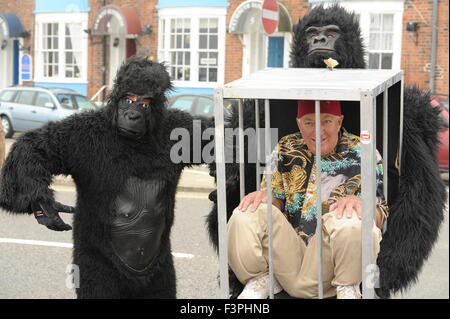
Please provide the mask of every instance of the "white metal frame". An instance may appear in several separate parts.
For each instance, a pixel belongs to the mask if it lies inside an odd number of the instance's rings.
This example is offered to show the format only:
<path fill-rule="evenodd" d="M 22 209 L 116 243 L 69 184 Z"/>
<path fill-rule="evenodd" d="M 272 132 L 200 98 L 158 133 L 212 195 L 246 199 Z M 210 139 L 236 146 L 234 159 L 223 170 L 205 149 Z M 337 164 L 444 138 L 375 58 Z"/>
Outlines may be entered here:
<path fill-rule="evenodd" d="M 332 71 L 326 69 L 281 69 L 277 68 L 259 71 L 215 89 L 216 153 L 217 179 L 220 280 L 221 297 L 229 298 L 227 233 L 226 222 L 226 192 L 225 169 L 223 98 L 246 99 L 265 99 L 265 145 L 266 154 L 271 151 L 270 116 L 269 99 L 297 100 L 302 99 L 316 100 L 316 136 L 320 134 L 320 125 L 319 100 L 360 101 L 361 131 L 367 131 L 371 137 L 368 143 L 361 143 L 362 207 L 364 212 L 362 220 L 362 278 L 364 298 L 375 298 L 374 286 L 370 285 L 372 257 L 372 229 L 375 223 L 376 195 L 376 96 L 383 94 L 384 133 L 387 133 L 388 89 L 400 81 L 402 96 L 403 94 L 403 70 L 336 69 Z M 270 298 L 273 298 L 272 232 L 271 179 L 270 169 L 266 171 L 269 235 L 269 279 Z M 384 134 L 383 162 L 385 171 L 384 191 L 387 199 L 387 134 Z M 245 185 L 243 159 L 243 147 L 239 147 L 241 186 L 241 199 L 244 195 Z M 243 145 L 243 105 L 239 102 L 239 144 Z M 400 96 L 400 155 L 401 149 L 403 114 L 403 98 Z M 316 236 L 318 236 L 318 242 L 322 243 L 321 218 L 317 218 Z M 317 187 L 318 194 L 317 199 L 318 216 L 321 216 L 320 191 L 320 178 Z M 319 298 L 323 298 L 322 280 L 319 280 L 318 293 Z M 322 245 L 319 243 L 317 253 L 320 261 L 322 261 Z M 319 175 L 321 156 L 316 154 L 316 163 Z M 318 278 L 322 278 L 322 262 L 319 261 Z M 320 138 L 316 137 L 317 143 L 317 154 L 320 154 Z M 260 106 L 257 101 L 256 110 L 258 119 Z M 256 151 L 260 153 L 259 137 Z M 270 163 L 266 163 L 266 168 L 270 168 Z"/>

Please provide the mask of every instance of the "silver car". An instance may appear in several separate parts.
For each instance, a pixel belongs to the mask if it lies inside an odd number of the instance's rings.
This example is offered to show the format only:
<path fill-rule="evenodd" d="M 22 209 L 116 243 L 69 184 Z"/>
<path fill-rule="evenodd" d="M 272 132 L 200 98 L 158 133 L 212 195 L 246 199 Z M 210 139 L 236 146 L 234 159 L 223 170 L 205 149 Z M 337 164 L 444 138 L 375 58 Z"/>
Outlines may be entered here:
<path fill-rule="evenodd" d="M 16 132 L 22 132 L 41 127 L 50 121 L 56 121 L 84 110 L 96 109 L 98 107 L 86 97 L 73 90 L 57 88 L 27 87 L 22 86 L 11 87 L 0 90 L 0 115 L 5 137 L 9 138 Z"/>

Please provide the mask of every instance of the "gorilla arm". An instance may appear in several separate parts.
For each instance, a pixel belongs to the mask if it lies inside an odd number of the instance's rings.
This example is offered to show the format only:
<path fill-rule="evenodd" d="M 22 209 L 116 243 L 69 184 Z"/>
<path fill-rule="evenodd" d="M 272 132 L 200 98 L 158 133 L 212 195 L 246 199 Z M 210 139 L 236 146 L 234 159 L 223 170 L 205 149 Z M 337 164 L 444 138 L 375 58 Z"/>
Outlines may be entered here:
<path fill-rule="evenodd" d="M 55 202 L 53 192 L 49 187 L 52 181 L 52 175 L 63 174 L 69 174 L 66 162 L 67 148 L 67 141 L 70 139 L 66 121 L 58 123 L 50 123 L 42 128 L 25 133 L 14 143 L 7 157 L 3 167 L 0 188 L 0 207 L 6 210 L 17 213 L 35 213 L 38 222 L 53 230 L 71 230 L 70 226 L 64 223 L 57 213 L 63 211 L 73 212 L 73 208 Z"/>

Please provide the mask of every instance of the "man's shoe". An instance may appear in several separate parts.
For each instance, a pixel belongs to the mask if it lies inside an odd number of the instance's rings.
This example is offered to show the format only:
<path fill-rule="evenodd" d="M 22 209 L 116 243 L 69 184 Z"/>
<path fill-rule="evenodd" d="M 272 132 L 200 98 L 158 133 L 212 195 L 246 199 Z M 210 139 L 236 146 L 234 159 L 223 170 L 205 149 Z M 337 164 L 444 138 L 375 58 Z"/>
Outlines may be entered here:
<path fill-rule="evenodd" d="M 362 297 L 359 287 L 359 283 L 355 285 L 347 286 L 337 286 L 336 291 L 337 289 L 337 299 L 361 299 Z"/>
<path fill-rule="evenodd" d="M 268 274 L 261 277 L 254 279 L 250 280 L 245 286 L 243 291 L 236 299 L 267 299 L 269 295 L 269 276 Z M 278 282 L 274 276 L 274 294 L 280 293 L 283 289 Z"/>

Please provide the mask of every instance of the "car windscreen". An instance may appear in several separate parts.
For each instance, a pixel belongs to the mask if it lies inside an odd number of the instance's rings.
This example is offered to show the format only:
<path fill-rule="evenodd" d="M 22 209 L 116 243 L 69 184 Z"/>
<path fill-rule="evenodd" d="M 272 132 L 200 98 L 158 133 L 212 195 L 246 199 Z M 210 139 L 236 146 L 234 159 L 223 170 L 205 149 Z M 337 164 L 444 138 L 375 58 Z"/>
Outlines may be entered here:
<path fill-rule="evenodd" d="M 56 96 L 58 100 L 63 108 L 72 110 L 77 109 L 77 107 L 74 103 L 72 99 L 72 95 L 70 94 L 56 94 Z"/>
<path fill-rule="evenodd" d="M 194 96 L 177 96 L 179 97 L 174 97 L 170 104 L 171 107 L 181 110 L 186 111 L 190 111 L 192 108 L 192 106 L 196 97 Z"/>
<path fill-rule="evenodd" d="M 95 109 L 97 108 L 96 104 L 95 104 L 87 98 L 83 96 L 79 95 L 75 95 L 74 97 L 78 106 L 79 109 L 82 110 L 88 110 Z"/>

